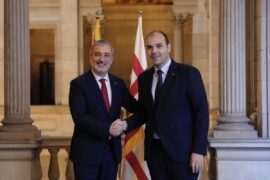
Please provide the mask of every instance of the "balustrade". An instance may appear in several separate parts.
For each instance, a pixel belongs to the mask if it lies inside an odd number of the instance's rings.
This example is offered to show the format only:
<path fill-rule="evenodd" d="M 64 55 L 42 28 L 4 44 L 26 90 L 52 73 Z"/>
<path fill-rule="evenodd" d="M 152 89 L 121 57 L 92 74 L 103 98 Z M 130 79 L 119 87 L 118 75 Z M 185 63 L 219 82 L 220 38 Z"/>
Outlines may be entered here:
<path fill-rule="evenodd" d="M 59 180 L 60 176 L 60 171 L 58 154 L 60 150 L 64 150 L 67 154 L 69 154 L 69 150 L 71 139 L 71 137 L 67 136 L 43 136 L 40 141 L 40 148 L 35 151 L 34 163 L 33 164 L 35 169 L 34 170 L 34 179 L 40 180 L 42 177 L 42 168 L 41 164 L 40 155 L 44 150 L 48 150 L 49 154 L 50 154 L 50 158 L 48 174 L 48 179 L 51 180 Z M 72 163 L 68 157 L 65 169 L 65 176 L 67 180 L 75 180 L 74 176 L 73 167 Z"/>
<path fill-rule="evenodd" d="M 62 165 L 58 162 L 61 160 L 58 155 L 60 151 L 64 151 L 68 154 L 69 154 L 69 150 L 71 139 L 71 137 L 65 136 L 43 136 L 40 141 L 40 148 L 35 150 L 34 156 L 34 160 L 33 165 L 34 171 L 33 175 L 35 180 L 40 180 L 48 177 L 49 180 L 59 180 L 60 176 L 60 165 Z M 204 162 L 204 169 L 201 173 L 199 179 L 202 180 L 210 179 L 214 179 L 215 175 L 214 154 L 213 149 L 209 148 L 208 150 L 208 154 L 205 159 Z M 75 180 L 74 175 L 73 169 L 73 165 L 70 159 L 68 157 L 65 165 L 65 171 L 63 175 L 63 176 L 66 177 L 61 179 L 71 180 Z M 40 159 L 41 152 L 47 150 L 49 151 L 50 157 L 49 156 L 50 162 L 49 160 L 48 174 L 44 174 L 44 169 L 42 169 L 41 163 L 45 163 Z"/>

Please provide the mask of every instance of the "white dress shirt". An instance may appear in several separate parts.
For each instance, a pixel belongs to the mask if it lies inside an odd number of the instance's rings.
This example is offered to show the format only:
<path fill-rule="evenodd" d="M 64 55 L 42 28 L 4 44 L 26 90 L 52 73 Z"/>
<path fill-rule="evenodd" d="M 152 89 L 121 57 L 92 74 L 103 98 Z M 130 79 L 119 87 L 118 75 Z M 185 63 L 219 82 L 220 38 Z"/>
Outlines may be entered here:
<path fill-rule="evenodd" d="M 158 80 L 157 70 L 160 70 L 156 67 L 154 67 L 155 71 L 154 75 L 153 73 L 153 78 L 151 91 L 153 99 L 155 100 L 155 91 Z M 159 69 L 162 71 L 162 81 L 163 83 L 167 75 L 169 68 L 169 67 L 171 63 L 171 59 L 169 59 L 167 63 L 163 65 L 164 66 Z"/>
<path fill-rule="evenodd" d="M 93 74 L 98 84 L 100 89 L 101 89 L 101 82 L 98 80 L 103 79 L 105 79 L 105 82 L 107 90 L 109 101 L 111 106 L 112 96 L 111 87 L 109 78 L 108 73 L 106 74 L 104 78 L 99 76 L 92 71 Z"/>

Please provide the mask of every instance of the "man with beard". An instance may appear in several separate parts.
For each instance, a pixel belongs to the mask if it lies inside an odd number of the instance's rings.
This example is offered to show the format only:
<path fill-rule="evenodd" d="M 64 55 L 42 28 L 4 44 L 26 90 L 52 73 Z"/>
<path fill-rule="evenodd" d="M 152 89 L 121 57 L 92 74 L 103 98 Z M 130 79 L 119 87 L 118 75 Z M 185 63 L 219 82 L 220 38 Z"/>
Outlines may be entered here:
<path fill-rule="evenodd" d="M 94 43 L 90 51 L 89 59 L 91 67 L 89 71 L 79 76 L 70 82 L 69 104 L 71 113 L 75 125 L 71 144 L 70 157 L 73 162 L 75 175 L 76 180 L 109 180 L 116 179 L 117 169 L 121 159 L 121 137 L 119 136 L 122 132 L 124 128 L 119 125 L 111 126 L 112 122 L 120 117 L 121 106 L 133 113 L 136 108 L 136 101 L 130 94 L 123 81 L 120 79 L 108 73 L 110 67 L 113 61 L 114 50 L 110 43 L 105 40 L 99 40 Z"/>

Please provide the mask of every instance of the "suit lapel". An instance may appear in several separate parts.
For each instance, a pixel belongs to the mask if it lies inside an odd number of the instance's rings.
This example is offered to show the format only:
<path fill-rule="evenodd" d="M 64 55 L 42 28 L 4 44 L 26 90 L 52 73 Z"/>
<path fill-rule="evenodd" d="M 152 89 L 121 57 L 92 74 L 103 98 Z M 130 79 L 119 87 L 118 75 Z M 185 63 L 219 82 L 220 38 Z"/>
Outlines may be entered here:
<path fill-rule="evenodd" d="M 117 99 L 118 95 L 117 97 L 118 90 L 117 92 L 118 88 L 118 84 L 116 80 L 115 81 L 113 77 L 109 75 L 111 90 L 111 97 L 112 95 L 111 103 L 110 114 L 114 114 L 112 113 L 116 111 L 115 110 Z"/>
<path fill-rule="evenodd" d="M 165 96 L 167 92 L 170 88 L 175 79 L 176 74 L 175 71 L 176 73 L 177 64 L 172 60 L 167 74 L 164 82 L 162 86 L 160 91 L 160 95 L 159 98 L 161 102 L 162 100 Z"/>
<path fill-rule="evenodd" d="M 153 67 L 149 70 L 149 73 L 147 74 L 145 83 L 143 85 L 145 88 L 145 93 L 147 93 L 146 96 L 147 97 L 149 101 L 152 106 L 153 109 L 154 105 L 154 101 L 152 93 L 152 86 L 153 76 L 155 71 Z"/>

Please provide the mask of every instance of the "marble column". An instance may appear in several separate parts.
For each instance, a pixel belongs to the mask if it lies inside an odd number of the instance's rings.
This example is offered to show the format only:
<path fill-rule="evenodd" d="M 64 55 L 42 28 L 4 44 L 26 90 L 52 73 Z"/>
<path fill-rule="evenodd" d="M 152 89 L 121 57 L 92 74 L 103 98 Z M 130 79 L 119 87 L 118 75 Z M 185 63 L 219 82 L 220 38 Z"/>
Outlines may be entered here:
<path fill-rule="evenodd" d="M 218 125 L 214 127 L 214 138 L 221 139 L 231 139 L 256 138 L 258 133 L 254 129 L 254 127 L 248 124 L 249 120 L 246 114 L 246 46 L 245 37 L 246 39 L 245 16 L 245 0 L 222 0 L 221 3 L 221 51 L 221 62 L 220 66 L 221 74 L 221 113 Z"/>
<path fill-rule="evenodd" d="M 4 46 L 4 88 L 5 86 L 4 93 L 4 114 L 3 125 L 0 129 L 0 140 L 34 140 L 39 136 L 39 132 L 36 127 L 32 125 L 32 120 L 30 117 L 30 68 L 29 23 L 29 15 L 28 0 L 5 0 L 4 3 Z"/>
<path fill-rule="evenodd" d="M 257 123 L 258 128 L 260 132 L 260 135 L 264 138 L 270 139 L 270 81 L 270 58 L 269 54 L 270 50 L 270 2 L 267 0 L 258 0 L 256 6 L 257 7 L 256 11 L 256 39 L 258 39 L 256 46 L 256 55 L 257 75 L 256 79 L 257 87 L 256 85 L 257 97 L 257 114 L 256 112 L 258 122 Z"/>
<path fill-rule="evenodd" d="M 186 21 L 189 14 L 187 13 L 177 13 L 176 15 L 175 13 L 174 26 L 174 59 L 178 61 L 178 62 L 182 62 L 183 60 L 183 46 L 184 48 L 183 41 L 183 36 L 184 32 L 183 31 L 184 25 Z"/>
<path fill-rule="evenodd" d="M 174 49 L 173 56 L 174 54 L 174 59 L 180 62 L 182 62 L 182 25 L 179 18 L 179 14 L 175 14 L 174 19 L 174 47 L 173 45 Z"/>

